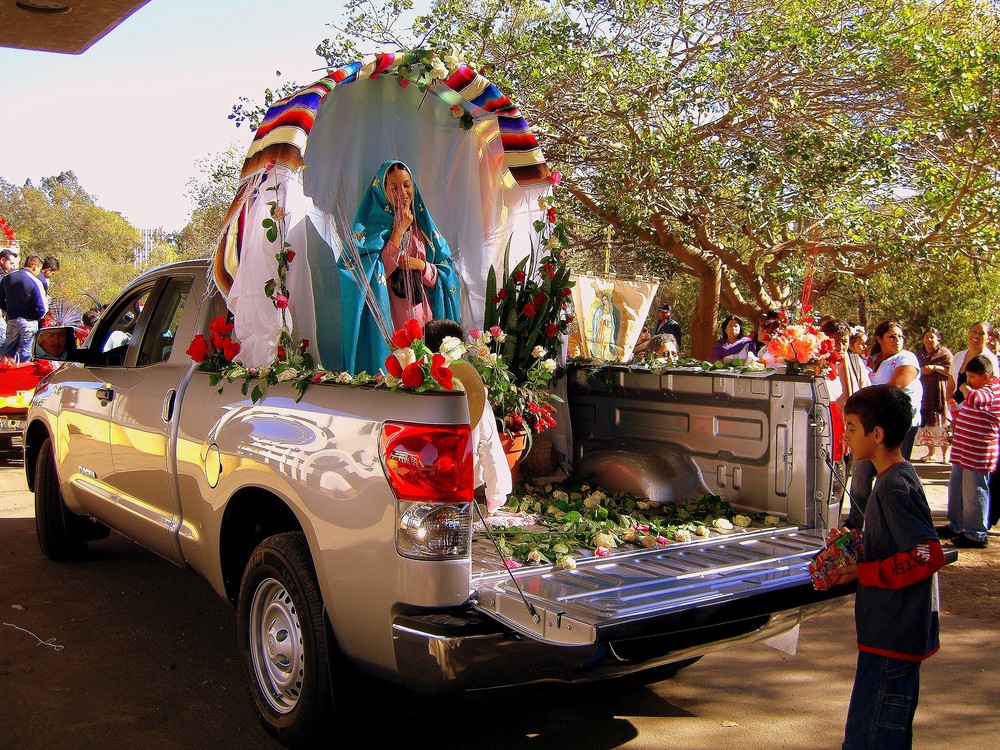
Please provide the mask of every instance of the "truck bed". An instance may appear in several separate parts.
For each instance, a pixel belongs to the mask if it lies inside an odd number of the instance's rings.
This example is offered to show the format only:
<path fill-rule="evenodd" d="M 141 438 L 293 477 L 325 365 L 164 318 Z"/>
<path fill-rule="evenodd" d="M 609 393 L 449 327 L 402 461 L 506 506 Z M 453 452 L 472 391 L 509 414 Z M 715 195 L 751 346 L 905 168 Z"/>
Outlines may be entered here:
<path fill-rule="evenodd" d="M 773 598 L 764 595 L 793 588 L 803 589 L 804 598 L 826 598 L 819 592 L 813 592 L 807 565 L 824 544 L 821 531 L 787 526 L 712 532 L 710 537 L 653 549 L 620 549 L 610 557 L 578 557 L 577 569 L 556 571 L 550 566 L 521 567 L 508 573 L 488 538 L 479 533 L 474 543 L 473 583 L 477 608 L 520 632 L 550 643 L 577 645 L 626 638 L 631 634 L 658 630 L 650 621 L 751 597 L 760 604 Z M 539 617 L 533 617 L 524 601 L 531 603 Z"/>

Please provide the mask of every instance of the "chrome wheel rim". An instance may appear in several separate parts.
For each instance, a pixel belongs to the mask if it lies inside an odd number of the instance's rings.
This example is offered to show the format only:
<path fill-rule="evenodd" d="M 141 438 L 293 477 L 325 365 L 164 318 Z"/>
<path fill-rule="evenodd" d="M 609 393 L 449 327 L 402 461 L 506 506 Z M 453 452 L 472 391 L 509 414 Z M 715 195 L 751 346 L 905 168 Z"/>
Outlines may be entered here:
<path fill-rule="evenodd" d="M 291 596 L 283 585 L 275 579 L 267 578 L 257 587 L 252 600 L 249 636 L 254 669 L 257 681 L 270 707 L 277 713 L 283 715 L 290 713 L 296 706 L 301 695 L 304 673 L 304 652 L 302 632 L 297 610 Z"/>

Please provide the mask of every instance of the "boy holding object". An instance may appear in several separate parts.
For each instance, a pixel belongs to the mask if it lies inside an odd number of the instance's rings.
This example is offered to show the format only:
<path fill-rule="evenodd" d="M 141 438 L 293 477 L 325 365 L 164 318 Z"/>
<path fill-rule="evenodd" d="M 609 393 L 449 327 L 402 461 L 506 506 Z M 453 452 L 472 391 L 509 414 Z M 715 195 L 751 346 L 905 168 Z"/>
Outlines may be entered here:
<path fill-rule="evenodd" d="M 943 552 L 935 530 L 923 488 L 911 464 L 903 459 L 900 446 L 913 418 L 909 397 L 895 385 L 877 385 L 860 390 L 849 398 L 845 406 L 846 438 L 857 460 L 871 460 L 878 475 L 865 510 L 863 536 L 865 561 L 829 571 L 832 585 L 858 581 L 855 615 L 859 652 L 856 675 L 845 730 L 844 750 L 910 748 L 912 743 L 912 724 L 918 700 L 920 662 L 935 653 L 939 646 L 938 614 L 931 601 L 936 599 L 936 571 L 943 566 Z"/>

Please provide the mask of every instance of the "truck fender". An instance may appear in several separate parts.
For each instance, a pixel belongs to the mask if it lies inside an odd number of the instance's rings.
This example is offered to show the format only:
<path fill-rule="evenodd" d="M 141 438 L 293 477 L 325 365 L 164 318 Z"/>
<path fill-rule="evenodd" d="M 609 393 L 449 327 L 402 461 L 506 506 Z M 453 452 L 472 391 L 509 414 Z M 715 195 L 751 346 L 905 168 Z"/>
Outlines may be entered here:
<path fill-rule="evenodd" d="M 618 492 L 624 492 L 661 503 L 672 502 L 699 495 L 710 493 L 700 470 L 691 458 L 679 446 L 674 450 L 662 445 L 652 448 L 623 441 L 616 441 L 586 454 L 574 465 L 573 478 L 576 482 L 591 482 L 605 489 Z"/>

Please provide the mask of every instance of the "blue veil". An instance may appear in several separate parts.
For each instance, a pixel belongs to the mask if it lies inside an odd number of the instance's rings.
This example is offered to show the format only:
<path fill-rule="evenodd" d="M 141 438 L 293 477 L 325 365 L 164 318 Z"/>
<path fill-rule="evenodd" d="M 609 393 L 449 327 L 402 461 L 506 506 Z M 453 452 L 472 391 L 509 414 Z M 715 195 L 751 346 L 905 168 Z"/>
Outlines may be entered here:
<path fill-rule="evenodd" d="M 403 164 L 395 159 L 383 163 L 365 192 L 352 223 L 353 240 L 360 256 L 362 265 L 384 320 L 392 327 L 386 273 L 381 258 L 382 251 L 391 234 L 395 213 L 384 191 L 386 173 L 393 164 Z M 350 268 L 352 254 L 345 250 L 338 260 L 343 318 L 343 369 L 355 374 L 364 371 L 373 374 L 379 371 L 390 352 Z M 404 164 L 411 177 L 414 189 L 413 206 L 415 222 L 424 235 L 428 263 L 433 263 L 437 268 L 437 279 L 434 287 L 426 290 L 431 310 L 435 318 L 448 318 L 460 323 L 460 281 L 454 269 L 449 245 L 438 229 L 425 205 L 413 174 Z"/>

